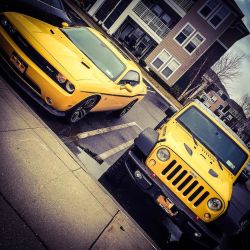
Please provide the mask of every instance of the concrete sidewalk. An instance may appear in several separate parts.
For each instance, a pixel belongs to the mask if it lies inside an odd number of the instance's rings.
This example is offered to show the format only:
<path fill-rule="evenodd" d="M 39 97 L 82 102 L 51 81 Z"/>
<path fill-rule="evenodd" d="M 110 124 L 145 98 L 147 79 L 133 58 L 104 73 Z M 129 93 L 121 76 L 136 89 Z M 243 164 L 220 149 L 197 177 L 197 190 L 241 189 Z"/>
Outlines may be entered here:
<path fill-rule="evenodd" d="M 47 126 L 26 106 L 6 83 L 0 77 L 0 148 L 0 249 L 105 249 L 154 249 L 152 242 L 145 236 L 141 230 L 118 206 L 98 183 L 89 176 L 84 167 Z"/>

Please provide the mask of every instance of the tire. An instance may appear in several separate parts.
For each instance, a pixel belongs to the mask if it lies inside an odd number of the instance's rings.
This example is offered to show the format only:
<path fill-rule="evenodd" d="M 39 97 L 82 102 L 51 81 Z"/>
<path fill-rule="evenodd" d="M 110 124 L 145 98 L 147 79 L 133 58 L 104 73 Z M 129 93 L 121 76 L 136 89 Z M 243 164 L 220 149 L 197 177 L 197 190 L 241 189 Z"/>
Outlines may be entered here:
<path fill-rule="evenodd" d="M 134 100 L 128 104 L 128 105 L 123 108 L 119 110 L 114 111 L 113 113 L 115 117 L 120 118 L 124 116 L 135 104 L 137 102 L 137 98 L 136 100 Z"/>
<path fill-rule="evenodd" d="M 93 96 L 89 97 L 83 101 L 78 105 L 70 111 L 69 112 L 66 117 L 66 118 L 68 122 L 73 124 L 78 122 L 84 118 L 90 111 L 98 103 L 100 99 L 98 96 Z"/>

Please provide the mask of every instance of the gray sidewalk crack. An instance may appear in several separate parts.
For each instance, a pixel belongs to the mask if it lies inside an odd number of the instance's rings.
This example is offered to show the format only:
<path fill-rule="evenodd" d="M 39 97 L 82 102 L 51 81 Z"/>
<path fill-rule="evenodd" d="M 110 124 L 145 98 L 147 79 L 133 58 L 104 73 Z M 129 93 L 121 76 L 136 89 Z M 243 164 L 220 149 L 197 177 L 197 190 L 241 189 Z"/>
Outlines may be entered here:
<path fill-rule="evenodd" d="M 42 245 L 45 249 L 49 249 L 45 242 L 44 241 L 33 229 L 26 221 L 22 216 L 12 205 L 9 201 L 3 194 L 4 193 L 0 192 L 0 195 L 3 199 L 8 205 L 15 213 L 20 219 L 27 227 Z"/>
<path fill-rule="evenodd" d="M 42 127 L 34 127 L 30 128 L 32 127 L 29 127 L 25 128 L 15 129 L 1 130 L 0 128 L 0 133 L 11 132 L 19 131 L 32 130 L 40 128 L 44 128 Z"/>
<path fill-rule="evenodd" d="M 104 228 L 93 242 L 89 248 L 89 250 L 92 249 L 95 244 L 104 232 L 114 220 L 116 216 L 117 216 L 120 211 L 119 209 Z"/>

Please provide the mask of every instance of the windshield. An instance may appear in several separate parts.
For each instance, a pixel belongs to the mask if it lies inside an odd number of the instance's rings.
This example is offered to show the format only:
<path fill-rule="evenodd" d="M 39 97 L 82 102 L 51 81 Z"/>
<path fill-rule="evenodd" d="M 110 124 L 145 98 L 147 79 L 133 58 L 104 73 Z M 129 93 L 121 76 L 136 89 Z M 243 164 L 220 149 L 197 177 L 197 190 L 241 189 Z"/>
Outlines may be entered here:
<path fill-rule="evenodd" d="M 247 154 L 229 137 L 215 124 L 207 117 L 195 107 L 192 107 L 185 112 L 176 120 L 181 124 L 193 135 L 214 154 L 233 174 L 237 173 L 247 159 Z"/>
<path fill-rule="evenodd" d="M 68 37 L 92 62 L 106 75 L 112 80 L 117 79 L 125 69 L 125 66 L 115 54 L 94 34 L 86 28 L 82 27 L 83 28 L 75 28 L 63 29 L 63 31 Z"/>

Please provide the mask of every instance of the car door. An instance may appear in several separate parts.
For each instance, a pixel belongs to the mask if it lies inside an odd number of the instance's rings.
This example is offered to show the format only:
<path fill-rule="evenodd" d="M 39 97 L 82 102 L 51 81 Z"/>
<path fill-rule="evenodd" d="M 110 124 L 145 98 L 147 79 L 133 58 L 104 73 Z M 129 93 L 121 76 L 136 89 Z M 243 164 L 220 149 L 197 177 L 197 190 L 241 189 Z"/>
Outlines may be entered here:
<path fill-rule="evenodd" d="M 109 95 L 104 95 L 103 98 L 103 104 L 106 108 L 107 110 L 120 109 L 124 107 L 134 100 L 138 98 L 141 95 L 142 91 L 142 87 L 140 84 L 140 75 L 137 71 L 133 70 L 129 70 L 115 83 L 113 83 L 113 87 L 109 89 L 112 90 Z"/>

